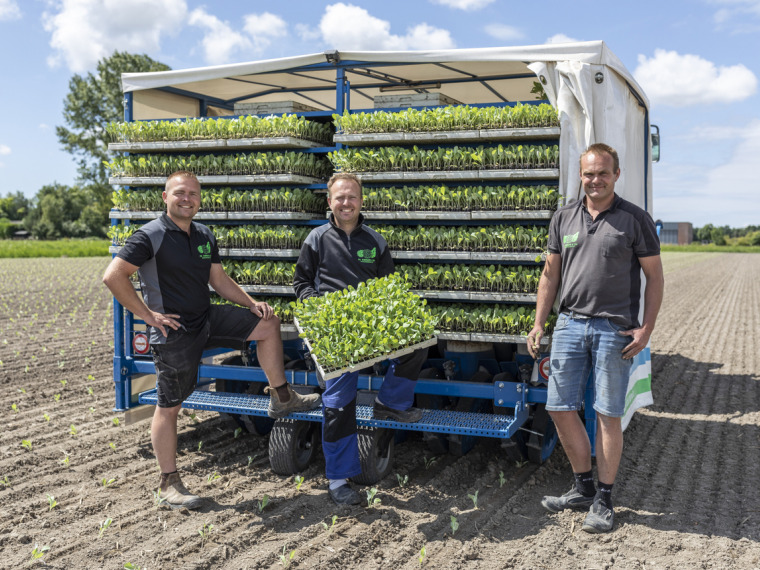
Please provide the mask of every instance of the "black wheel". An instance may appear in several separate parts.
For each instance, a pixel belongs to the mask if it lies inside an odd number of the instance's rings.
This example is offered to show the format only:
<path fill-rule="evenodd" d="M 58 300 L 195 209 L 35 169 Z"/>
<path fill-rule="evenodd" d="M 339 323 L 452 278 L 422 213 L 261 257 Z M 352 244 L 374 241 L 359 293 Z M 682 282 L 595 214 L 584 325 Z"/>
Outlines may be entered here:
<path fill-rule="evenodd" d="M 538 464 L 544 463 L 549 457 L 553 451 L 558 440 L 558 436 L 555 425 L 545 408 L 544 404 L 536 404 L 530 428 L 530 434 L 526 443 L 528 457 L 531 462 Z"/>
<path fill-rule="evenodd" d="M 277 419 L 270 433 L 268 452 L 271 467 L 274 472 L 281 475 L 291 475 L 305 470 L 314 458 L 318 447 L 319 423 L 300 420 Z"/>
<path fill-rule="evenodd" d="M 265 416 L 258 416 L 243 414 L 220 413 L 220 415 L 233 429 L 242 428 L 244 432 L 260 436 L 264 436 L 270 432 L 275 421 Z M 261 382 L 248 382 L 232 380 L 216 379 L 216 392 L 243 393 L 257 395 L 262 395 L 266 384 Z M 222 360 L 222 364 L 229 365 L 242 366 L 246 365 L 241 355 L 235 355 Z"/>
<path fill-rule="evenodd" d="M 394 442 L 395 430 L 384 428 L 375 428 L 359 427 L 357 431 L 358 435 L 359 453 L 362 471 L 360 475 L 352 477 L 353 482 L 365 485 L 373 485 L 391 473 L 393 466 Z"/>

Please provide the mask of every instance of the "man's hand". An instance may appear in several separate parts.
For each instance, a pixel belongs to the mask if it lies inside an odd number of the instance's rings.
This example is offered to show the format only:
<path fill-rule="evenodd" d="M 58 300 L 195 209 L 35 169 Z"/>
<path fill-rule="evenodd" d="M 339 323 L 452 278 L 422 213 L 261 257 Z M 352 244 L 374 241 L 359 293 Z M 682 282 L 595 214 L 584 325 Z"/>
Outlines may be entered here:
<path fill-rule="evenodd" d="M 274 311 L 272 307 L 265 302 L 259 301 L 250 306 L 250 311 L 256 315 L 264 320 L 270 320 L 274 315 Z"/>
<path fill-rule="evenodd" d="M 156 312 L 150 311 L 148 316 L 142 319 L 146 322 L 145 323 L 160 330 L 164 337 L 168 336 L 167 331 L 165 327 L 167 326 L 175 330 L 179 329 L 181 325 L 178 320 L 180 316 L 176 314 L 163 314 Z"/>
<path fill-rule="evenodd" d="M 540 342 L 544 334 L 544 330 L 542 326 L 535 325 L 532 330 L 528 333 L 527 338 L 527 346 L 529 354 L 535 359 L 538 358 L 540 351 Z"/>
<path fill-rule="evenodd" d="M 645 328 L 641 327 L 641 328 L 632 329 L 627 331 L 621 331 L 619 334 L 632 337 L 632 342 L 625 347 L 622 352 L 622 357 L 625 359 L 631 359 L 644 349 L 648 343 L 651 333 Z"/>

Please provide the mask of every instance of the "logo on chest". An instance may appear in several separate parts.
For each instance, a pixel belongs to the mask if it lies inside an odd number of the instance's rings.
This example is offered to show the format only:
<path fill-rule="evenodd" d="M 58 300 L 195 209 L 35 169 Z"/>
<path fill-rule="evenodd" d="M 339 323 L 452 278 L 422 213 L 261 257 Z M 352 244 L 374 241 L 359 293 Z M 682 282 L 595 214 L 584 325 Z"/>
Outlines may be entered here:
<path fill-rule="evenodd" d="M 566 235 L 563 236 L 563 247 L 566 249 L 577 247 L 578 243 L 579 231 L 574 234 Z"/>
<path fill-rule="evenodd" d="M 196 250 L 198 250 L 200 259 L 207 260 L 211 259 L 211 246 L 209 241 L 204 245 L 199 245 Z"/>
<path fill-rule="evenodd" d="M 374 263 L 375 261 L 377 251 L 375 250 L 378 248 L 373 248 L 371 249 L 357 250 L 357 257 L 359 262 L 366 263 Z"/>

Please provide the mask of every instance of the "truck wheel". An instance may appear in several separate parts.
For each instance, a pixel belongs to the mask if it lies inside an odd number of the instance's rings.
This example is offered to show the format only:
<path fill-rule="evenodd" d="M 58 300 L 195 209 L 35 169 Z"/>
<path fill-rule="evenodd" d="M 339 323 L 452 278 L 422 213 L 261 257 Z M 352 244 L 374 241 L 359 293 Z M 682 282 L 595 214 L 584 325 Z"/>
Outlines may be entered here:
<path fill-rule="evenodd" d="M 270 432 L 275 421 L 265 416 L 259 416 L 243 414 L 237 414 L 220 412 L 220 415 L 233 429 L 242 428 L 244 432 L 260 436 L 264 436 Z M 216 379 L 216 392 L 243 393 L 257 395 L 262 395 L 265 384 L 261 382 L 248 382 L 220 379 Z M 235 355 L 222 360 L 222 364 L 227 365 L 243 366 L 246 365 L 241 355 Z"/>
<path fill-rule="evenodd" d="M 306 469 L 315 456 L 318 444 L 319 423 L 300 420 L 279 419 L 275 421 L 270 434 L 268 453 L 271 467 L 274 472 L 281 475 L 292 475 Z"/>
<path fill-rule="evenodd" d="M 384 428 L 377 428 L 359 427 L 357 431 L 359 448 L 359 453 L 362 473 L 351 478 L 354 482 L 364 485 L 373 485 L 391 473 L 393 466 L 394 442 L 395 430 Z"/>
<path fill-rule="evenodd" d="M 558 436 L 555 425 L 545 408 L 545 404 L 536 404 L 530 428 L 530 435 L 526 443 L 526 447 L 529 460 L 533 463 L 538 464 L 542 464 L 549 458 L 553 451 L 558 440 Z"/>

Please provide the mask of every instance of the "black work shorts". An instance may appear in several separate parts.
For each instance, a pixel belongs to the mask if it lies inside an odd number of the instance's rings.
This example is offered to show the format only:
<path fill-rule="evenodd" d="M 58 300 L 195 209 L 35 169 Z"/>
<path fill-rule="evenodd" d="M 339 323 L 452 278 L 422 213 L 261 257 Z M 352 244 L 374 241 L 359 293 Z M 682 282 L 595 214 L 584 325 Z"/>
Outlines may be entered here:
<path fill-rule="evenodd" d="M 261 319 L 245 308 L 229 305 L 211 305 L 208 319 L 201 328 L 193 330 L 173 330 L 169 327 L 166 343 L 151 345 L 157 380 L 157 406 L 165 408 L 178 406 L 192 393 L 196 386 L 198 367 L 204 350 L 214 348 L 244 349 L 247 344 L 246 339 L 259 323 Z"/>

